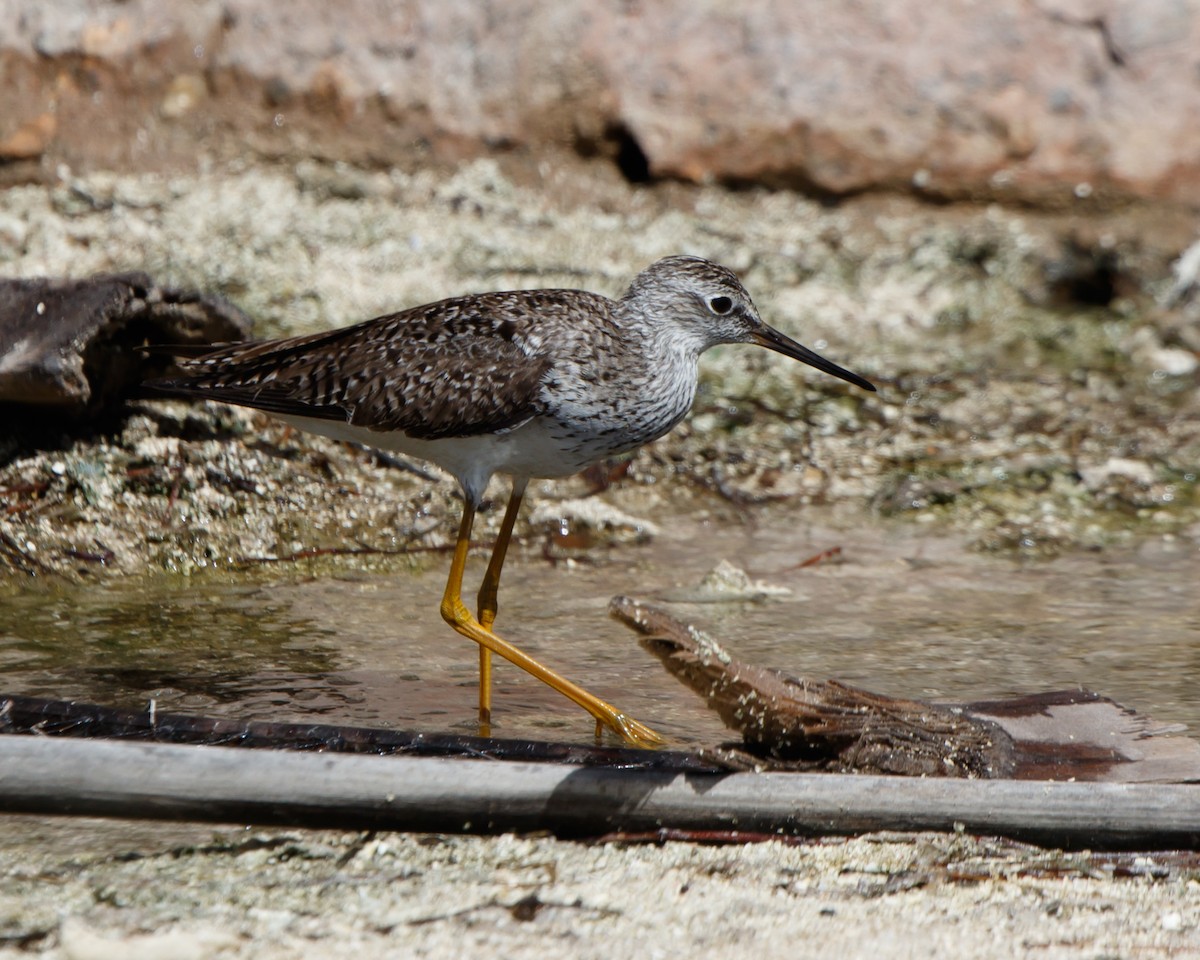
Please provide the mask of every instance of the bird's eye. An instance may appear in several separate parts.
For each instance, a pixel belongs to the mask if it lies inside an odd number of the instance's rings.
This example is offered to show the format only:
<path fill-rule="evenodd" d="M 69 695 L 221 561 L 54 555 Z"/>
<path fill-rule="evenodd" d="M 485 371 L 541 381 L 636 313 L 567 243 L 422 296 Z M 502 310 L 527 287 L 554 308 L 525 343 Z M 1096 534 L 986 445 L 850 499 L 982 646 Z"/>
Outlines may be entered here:
<path fill-rule="evenodd" d="M 712 312 L 718 315 L 726 315 L 733 309 L 733 300 L 726 296 L 717 296 L 709 299 L 708 305 Z"/>

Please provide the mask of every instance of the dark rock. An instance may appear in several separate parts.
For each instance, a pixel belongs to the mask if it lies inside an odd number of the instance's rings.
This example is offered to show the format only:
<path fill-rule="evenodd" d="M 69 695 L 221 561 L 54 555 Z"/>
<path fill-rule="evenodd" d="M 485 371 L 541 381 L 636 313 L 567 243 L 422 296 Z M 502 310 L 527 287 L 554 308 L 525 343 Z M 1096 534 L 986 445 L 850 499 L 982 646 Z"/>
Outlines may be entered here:
<path fill-rule="evenodd" d="M 132 273 L 83 279 L 41 278 L 0 280 L 0 404 L 7 408 L 6 421 L 26 410 L 75 417 L 93 417 L 131 394 L 145 377 L 165 363 L 136 349 L 144 344 L 189 345 L 245 339 L 252 325 L 247 315 L 218 297 L 158 287 L 146 274 Z"/>

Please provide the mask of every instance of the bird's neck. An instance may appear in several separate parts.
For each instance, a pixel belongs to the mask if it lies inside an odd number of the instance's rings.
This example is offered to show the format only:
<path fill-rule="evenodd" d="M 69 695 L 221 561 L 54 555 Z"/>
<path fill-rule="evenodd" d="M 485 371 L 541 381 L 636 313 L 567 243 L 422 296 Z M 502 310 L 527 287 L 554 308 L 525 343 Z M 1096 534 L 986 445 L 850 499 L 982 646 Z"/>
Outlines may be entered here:
<path fill-rule="evenodd" d="M 688 335 L 688 328 L 660 317 L 648 317 L 631 304 L 622 304 L 625 309 L 618 312 L 617 319 L 622 328 L 624 339 L 632 346 L 636 343 L 636 351 L 654 366 L 673 365 L 694 368 L 706 345 L 698 338 Z"/>
<path fill-rule="evenodd" d="M 630 381 L 638 383 L 638 392 L 644 391 L 650 403 L 656 410 L 651 416 L 662 421 L 661 432 L 665 432 L 685 415 L 691 406 L 696 392 L 699 356 L 702 351 L 701 346 L 688 337 L 680 335 L 678 328 L 661 322 L 639 318 L 634 327 L 639 345 L 633 352 L 638 362 L 638 374 L 630 377 Z"/>

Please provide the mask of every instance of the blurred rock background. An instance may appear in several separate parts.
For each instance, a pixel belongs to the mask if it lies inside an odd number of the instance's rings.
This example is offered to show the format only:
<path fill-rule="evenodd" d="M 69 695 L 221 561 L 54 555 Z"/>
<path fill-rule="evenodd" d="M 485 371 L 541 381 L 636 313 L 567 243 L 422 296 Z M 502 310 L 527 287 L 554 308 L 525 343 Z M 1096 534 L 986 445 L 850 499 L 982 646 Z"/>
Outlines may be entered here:
<path fill-rule="evenodd" d="M 1200 196 L 1200 6 L 1179 0 L 1011 0 L 946 7 L 909 2 L 612 2 L 512 0 L 441 2 L 198 0 L 183 3 L 3 0 L 0 4 L 0 156 L 4 181 L 53 176 L 61 163 L 75 170 L 188 168 L 249 149 L 263 156 L 332 158 L 363 164 L 412 166 L 504 151 L 532 155 L 548 151 L 609 157 L 632 180 L 660 178 L 783 186 L 830 198 L 886 189 L 940 200 L 966 198 L 1045 206 L 1091 202 L 1168 201 L 1196 208 Z"/>

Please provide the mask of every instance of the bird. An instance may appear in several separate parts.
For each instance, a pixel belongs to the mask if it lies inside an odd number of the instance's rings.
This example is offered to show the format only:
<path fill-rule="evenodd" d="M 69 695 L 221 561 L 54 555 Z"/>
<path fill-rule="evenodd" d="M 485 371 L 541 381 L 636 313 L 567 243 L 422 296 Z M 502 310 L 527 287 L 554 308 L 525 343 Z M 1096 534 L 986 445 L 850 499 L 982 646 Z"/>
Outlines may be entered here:
<path fill-rule="evenodd" d="M 202 353 L 177 359 L 177 374 L 146 381 L 154 393 L 230 403 L 263 411 L 301 430 L 431 462 L 455 477 L 462 491 L 463 510 L 439 613 L 457 633 L 479 644 L 479 719 L 481 731 L 490 731 L 492 654 L 505 658 L 576 703 L 594 718 L 597 739 L 606 727 L 631 746 L 654 747 L 664 742 L 658 733 L 534 659 L 495 632 L 501 571 L 529 480 L 566 477 L 600 461 L 632 451 L 666 434 L 684 418 L 695 399 L 700 354 L 720 344 L 757 344 L 872 392 L 873 384 L 821 356 L 765 323 L 734 271 L 704 258 L 680 255 L 661 259 L 639 272 L 618 300 L 577 289 L 532 289 L 463 295 L 408 309 L 335 330 L 280 339 L 208 346 Z M 511 477 L 510 495 L 472 613 L 461 598 L 471 530 L 486 488 L 495 473 Z"/>

